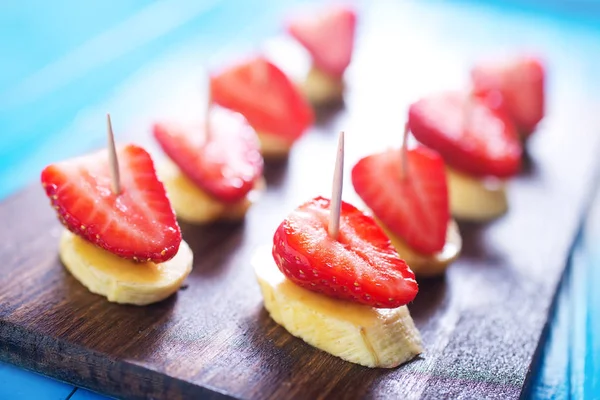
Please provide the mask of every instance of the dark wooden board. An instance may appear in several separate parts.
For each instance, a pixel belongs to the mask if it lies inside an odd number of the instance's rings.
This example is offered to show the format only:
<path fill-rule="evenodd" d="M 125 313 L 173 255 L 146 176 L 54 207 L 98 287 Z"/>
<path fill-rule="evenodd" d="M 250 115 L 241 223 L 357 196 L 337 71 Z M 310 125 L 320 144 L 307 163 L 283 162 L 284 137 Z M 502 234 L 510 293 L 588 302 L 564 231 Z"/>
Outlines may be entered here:
<path fill-rule="evenodd" d="M 390 26 L 372 24 L 360 41 L 345 108 L 322 117 L 316 127 L 297 144 L 288 162 L 266 167 L 268 189 L 242 224 L 195 227 L 183 224 L 184 237 L 195 253 L 195 263 L 186 288 L 165 302 L 147 307 L 118 306 L 86 291 L 59 263 L 56 246 L 61 229 L 39 185 L 34 185 L 0 205 L 0 359 L 73 383 L 117 397 L 167 399 L 229 396 L 253 399 L 274 398 L 514 398 L 519 396 L 527 379 L 572 242 L 595 185 L 600 139 L 597 122 L 565 85 L 551 91 L 550 116 L 530 143 L 530 159 L 523 173 L 509 185 L 510 211 L 506 216 L 488 225 L 462 224 L 464 254 L 444 278 L 420 282 L 420 293 L 410 309 L 423 338 L 426 351 L 417 360 L 393 370 L 369 369 L 347 363 L 308 346 L 275 324 L 265 312 L 249 261 L 258 247 L 270 244 L 274 229 L 289 210 L 315 194 L 329 194 L 337 130 L 347 130 L 347 167 L 367 152 L 399 143 L 404 106 L 412 93 L 396 96 L 412 84 L 410 75 L 396 73 L 384 79 L 372 73 L 382 64 L 366 62 L 387 53 L 370 43 L 375 31 Z M 402 69 L 402 60 L 387 59 L 386 70 Z M 129 137 L 149 144 L 147 133 L 143 129 Z M 356 201 L 348 179 L 343 198 Z M 418 71 L 419 57 L 413 59 L 412 73 Z"/>

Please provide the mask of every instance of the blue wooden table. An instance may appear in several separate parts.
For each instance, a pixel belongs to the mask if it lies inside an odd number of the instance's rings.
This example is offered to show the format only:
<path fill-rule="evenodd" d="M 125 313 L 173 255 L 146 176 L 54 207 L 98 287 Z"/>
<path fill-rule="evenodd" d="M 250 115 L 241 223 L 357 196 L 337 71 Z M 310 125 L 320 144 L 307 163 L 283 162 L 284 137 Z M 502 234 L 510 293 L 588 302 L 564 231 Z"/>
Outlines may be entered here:
<path fill-rule="evenodd" d="M 244 50 L 259 48 L 261 42 L 279 32 L 281 19 L 287 8 L 300 0 L 270 1 L 178 0 L 166 1 L 130 0 L 95 2 L 27 0 L 0 2 L 0 199 L 38 178 L 39 171 L 47 163 L 81 153 L 103 142 L 103 130 L 91 128 L 89 121 L 99 120 L 107 108 L 117 115 L 152 112 L 152 76 L 178 72 L 163 60 L 176 59 L 179 64 L 203 66 L 206 61 Z M 405 15 L 433 19 L 437 29 L 432 38 L 455 40 L 461 42 L 467 56 L 481 54 L 491 43 L 500 48 L 515 46 L 540 46 L 561 62 L 556 67 L 571 69 L 590 93 L 590 101 L 600 101 L 600 0 L 567 1 L 499 0 L 484 2 L 458 1 L 446 2 L 430 0 L 419 2 L 405 2 Z M 574 248 L 572 260 L 559 293 L 540 368 L 536 372 L 530 396 L 536 398 L 600 398 L 600 293 L 593 284 L 600 281 L 600 233 L 600 196 L 584 225 Z M 100 399 L 104 397 L 0 362 L 0 399 Z"/>

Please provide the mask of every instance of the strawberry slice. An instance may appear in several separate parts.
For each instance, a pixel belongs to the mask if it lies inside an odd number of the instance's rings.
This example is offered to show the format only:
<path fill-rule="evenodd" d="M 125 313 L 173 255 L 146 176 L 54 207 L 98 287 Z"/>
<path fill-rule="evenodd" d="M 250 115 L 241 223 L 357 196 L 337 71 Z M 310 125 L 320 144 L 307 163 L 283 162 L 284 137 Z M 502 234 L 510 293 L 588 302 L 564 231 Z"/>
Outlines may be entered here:
<path fill-rule="evenodd" d="M 495 96 L 500 95 L 500 105 L 505 107 L 520 133 L 526 137 L 530 135 L 544 116 L 545 104 L 545 90 L 544 86 L 545 76 L 544 66 L 538 58 L 523 56 L 501 62 L 497 61 L 483 62 L 475 66 L 471 72 L 471 76 L 475 94 L 482 96 Z"/>
<path fill-rule="evenodd" d="M 259 143 L 256 134 L 241 115 L 227 110 L 221 109 L 212 112 L 213 116 L 210 127 L 210 138 L 207 142 L 203 125 L 195 130 L 172 124 L 159 123 L 154 125 L 153 134 L 164 151 L 186 176 L 205 192 L 217 200 L 224 203 L 232 203 L 243 199 L 253 187 L 256 181 L 262 175 L 263 163 Z"/>
<path fill-rule="evenodd" d="M 447 164 L 456 169 L 477 177 L 490 176 L 506 178 L 519 172 L 522 149 L 517 132 L 510 119 L 500 111 L 490 108 L 485 100 L 459 92 L 444 92 L 423 98 L 409 107 L 409 124 L 414 137 L 423 144 L 439 152 Z"/>
<path fill-rule="evenodd" d="M 266 134 L 277 135 L 291 143 L 300 137 L 303 133 L 314 121 L 313 111 L 307 101 L 290 80 L 280 69 L 262 57 L 258 57 L 236 65 L 218 74 L 211 77 L 211 98 L 215 103 L 244 115 L 252 127 L 260 134 Z"/>
<path fill-rule="evenodd" d="M 286 277 L 296 284 L 306 289 L 332 297 L 380 308 L 394 308 L 408 303 L 413 300 L 419 290 L 413 273 L 405 262 L 401 260 L 385 234 L 372 218 L 348 203 L 342 202 L 339 236 L 337 240 L 330 238 L 327 231 L 330 200 L 321 197 L 317 197 L 294 210 L 281 224 L 276 231 L 274 237 L 273 257 L 279 268 Z"/>
<path fill-rule="evenodd" d="M 402 151 L 399 149 L 371 155 L 360 160 L 352 169 L 352 182 L 357 193 L 383 224 L 400 237 L 413 249 L 423 254 L 432 254 L 442 250 L 445 244 L 447 227 L 450 216 L 446 174 L 443 159 L 434 151 L 421 146 L 407 151 L 407 172 L 404 178 L 402 174 Z"/>
<path fill-rule="evenodd" d="M 291 21 L 288 25 L 288 31 L 298 42 L 304 46 L 311 55 L 315 66 L 325 72 L 335 77 L 341 77 L 351 61 L 354 44 L 356 21 L 356 14 L 354 10 L 345 6 L 333 6 L 318 13 L 299 17 Z"/>
<path fill-rule="evenodd" d="M 42 171 L 41 182 L 61 222 L 72 232 L 100 247 L 118 256 L 139 261 L 163 262 L 175 257 L 182 239 L 181 232 L 162 183 L 158 180 L 151 157 L 144 149 L 134 145 L 128 145 L 117 150 L 119 164 L 121 191 L 119 195 L 115 195 L 111 189 L 111 182 L 107 150 L 50 165 Z"/>

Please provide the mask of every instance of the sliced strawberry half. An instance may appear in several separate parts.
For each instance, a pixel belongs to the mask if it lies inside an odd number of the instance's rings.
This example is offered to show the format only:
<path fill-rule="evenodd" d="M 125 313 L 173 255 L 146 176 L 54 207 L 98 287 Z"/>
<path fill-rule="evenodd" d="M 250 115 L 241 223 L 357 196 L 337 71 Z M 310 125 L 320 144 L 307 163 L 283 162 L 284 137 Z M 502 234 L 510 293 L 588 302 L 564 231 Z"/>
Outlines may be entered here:
<path fill-rule="evenodd" d="M 211 77 L 211 98 L 215 103 L 244 115 L 250 124 L 258 133 L 276 135 L 291 143 L 300 137 L 304 132 L 314 121 L 313 111 L 307 101 L 286 75 L 277 67 L 262 57 L 257 57 L 229 68 Z"/>
<path fill-rule="evenodd" d="M 249 126 L 244 117 L 239 114 L 222 109 L 211 113 L 217 115 L 211 119 L 209 140 L 206 140 L 205 126 L 199 126 L 194 129 L 172 124 L 159 123 L 154 125 L 153 132 L 155 137 L 162 148 L 169 157 L 181 170 L 187 177 L 208 194 L 220 202 L 229 203 L 236 202 L 244 198 L 253 187 L 257 179 L 262 175 L 263 161 L 257 136 L 253 129 Z"/>
<path fill-rule="evenodd" d="M 352 182 L 357 193 L 380 221 L 395 234 L 399 236 L 413 249 L 424 254 L 432 254 L 442 250 L 445 244 L 447 227 L 450 217 L 447 182 L 443 159 L 434 151 L 421 147 L 406 151 L 407 161 L 407 173 L 403 175 L 401 150 L 389 150 L 383 153 L 375 154 L 363 158 L 352 169 Z"/>
<path fill-rule="evenodd" d="M 372 217 L 366 215 L 350 204 L 342 202 L 339 234 L 337 241 L 328 235 L 327 228 L 329 214 L 330 200 L 318 197 L 295 209 L 281 224 L 276 231 L 274 237 L 273 256 L 276 263 L 284 275 L 294 283 L 311 291 L 322 293 L 328 296 L 381 308 L 394 308 L 408 303 L 413 300 L 419 290 L 413 273 L 404 261 L 400 258 L 381 228 L 377 225 Z"/>
<path fill-rule="evenodd" d="M 356 22 L 356 11 L 346 6 L 334 6 L 309 15 L 304 15 L 290 21 L 288 25 L 288 31 L 298 42 L 304 46 L 311 55 L 315 66 L 324 72 L 336 77 L 341 77 L 351 61 L 354 45 Z"/>
<path fill-rule="evenodd" d="M 498 105 L 504 107 L 522 135 L 529 136 L 535 129 L 538 123 L 543 119 L 545 111 L 545 73 L 543 64 L 538 58 L 523 56 L 503 61 L 489 61 L 480 63 L 472 68 L 471 75 L 474 91 L 478 96 L 495 96 L 500 98 Z"/>
<path fill-rule="evenodd" d="M 423 98 L 409 107 L 409 124 L 414 137 L 420 142 L 438 152 L 449 166 L 476 177 L 491 176 L 506 178 L 519 172 L 522 150 L 522 146 L 512 121 L 500 111 L 490 108 L 485 100 L 459 92 L 444 92 Z"/>
<path fill-rule="evenodd" d="M 129 145 L 118 149 L 121 192 L 117 195 L 112 192 L 107 150 L 50 165 L 42 171 L 41 182 L 60 220 L 69 230 L 96 245 L 118 256 L 139 261 L 163 262 L 175 257 L 182 239 L 180 230 L 163 185 L 157 178 L 152 159 L 144 149 L 134 145 Z"/>

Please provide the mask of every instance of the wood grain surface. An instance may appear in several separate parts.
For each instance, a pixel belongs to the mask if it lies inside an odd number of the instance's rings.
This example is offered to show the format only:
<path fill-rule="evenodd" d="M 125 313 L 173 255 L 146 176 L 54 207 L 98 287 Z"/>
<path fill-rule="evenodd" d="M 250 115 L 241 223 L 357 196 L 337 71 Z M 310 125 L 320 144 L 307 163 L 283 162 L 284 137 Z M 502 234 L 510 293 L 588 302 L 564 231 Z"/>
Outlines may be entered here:
<path fill-rule="evenodd" d="M 38 183 L 0 205 L 0 359 L 106 394 L 131 399 L 223 398 L 271 399 L 358 398 L 517 398 L 526 384 L 562 272 L 581 219 L 595 188 L 600 140 L 597 120 L 580 101 L 555 108 L 565 99 L 573 99 L 564 85 L 552 91 L 550 115 L 529 144 L 529 157 L 522 174 L 511 182 L 509 189 L 510 213 L 488 225 L 460 224 L 464 245 L 463 255 L 442 279 L 421 281 L 419 295 L 409 307 L 423 338 L 426 352 L 410 363 L 394 370 L 370 369 L 351 364 L 312 348 L 276 325 L 265 312 L 249 260 L 258 248 L 271 243 L 273 231 L 290 209 L 316 194 L 329 194 L 337 131 L 346 130 L 347 167 L 369 152 L 400 143 L 404 100 L 393 101 L 412 78 L 401 75 L 386 79 L 385 96 L 376 96 L 383 87 L 356 78 L 373 74 L 379 64 L 367 62 L 369 32 L 390 27 L 383 23 L 364 30 L 354 69 L 350 75 L 346 106 L 321 116 L 316 127 L 298 143 L 288 161 L 266 167 L 268 188 L 243 223 L 198 227 L 182 224 L 184 237 L 195 253 L 194 268 L 183 289 L 166 301 L 147 307 L 119 306 L 87 291 L 61 266 L 57 252 L 60 226 Z M 147 128 L 118 137 L 151 145 Z M 356 197 L 347 178 L 343 199 L 356 203 Z"/>

